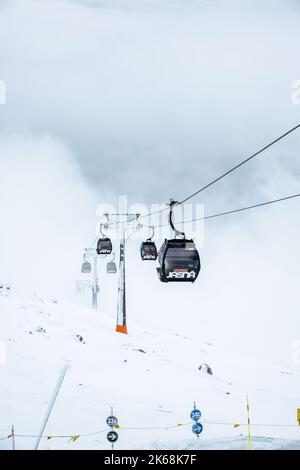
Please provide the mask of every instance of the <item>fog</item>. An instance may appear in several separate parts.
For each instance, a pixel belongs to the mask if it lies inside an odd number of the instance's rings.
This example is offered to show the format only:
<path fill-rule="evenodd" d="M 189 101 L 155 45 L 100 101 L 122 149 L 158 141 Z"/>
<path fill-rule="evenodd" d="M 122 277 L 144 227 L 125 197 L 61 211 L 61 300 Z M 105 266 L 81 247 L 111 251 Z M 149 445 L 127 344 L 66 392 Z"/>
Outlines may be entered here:
<path fill-rule="evenodd" d="M 0 279 L 7 284 L 42 295 L 45 294 L 54 298 L 69 298 L 73 295 L 75 274 L 78 270 L 82 257 L 81 248 L 94 236 L 96 221 L 95 213 L 96 197 L 83 180 L 69 150 L 60 142 L 47 136 L 36 138 L 29 135 L 11 135 L 0 138 L 1 167 L 0 180 L 0 202 L 1 224 L 0 238 L 1 252 Z"/>

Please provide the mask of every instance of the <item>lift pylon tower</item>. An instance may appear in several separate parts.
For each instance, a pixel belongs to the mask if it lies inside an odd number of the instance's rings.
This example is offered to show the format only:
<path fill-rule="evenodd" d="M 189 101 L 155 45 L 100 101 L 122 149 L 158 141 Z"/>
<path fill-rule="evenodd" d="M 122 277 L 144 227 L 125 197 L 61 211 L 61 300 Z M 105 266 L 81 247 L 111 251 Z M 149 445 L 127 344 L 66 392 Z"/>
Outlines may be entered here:
<path fill-rule="evenodd" d="M 98 293 L 99 289 L 98 280 L 97 270 L 98 272 L 97 260 L 97 256 L 95 253 L 94 260 L 93 276 L 92 295 L 92 306 L 94 310 L 97 310 L 98 308 Z"/>
<path fill-rule="evenodd" d="M 128 333 L 127 329 L 126 316 L 126 293 L 125 270 L 125 238 L 123 235 L 120 245 L 120 252 L 119 275 L 118 297 L 117 320 L 116 331 L 120 333 L 126 334 Z"/>
<path fill-rule="evenodd" d="M 133 227 L 129 224 L 138 220 L 140 214 L 131 214 L 127 213 L 125 214 L 114 214 L 114 216 L 117 216 L 120 223 L 126 226 L 122 231 L 122 235 L 120 243 L 120 251 L 119 272 L 118 295 L 117 319 L 116 332 L 126 334 L 128 333 L 127 329 L 126 306 L 126 288 L 125 265 L 125 249 L 126 241 L 125 237 L 126 231 L 130 228 L 135 229 L 139 229 L 141 226 Z M 125 216 L 125 221 L 120 218 Z"/>
<path fill-rule="evenodd" d="M 85 257 L 93 262 L 93 268 L 92 273 L 93 277 L 92 284 L 92 308 L 95 310 L 99 309 L 98 308 L 98 295 L 99 291 L 98 272 L 98 258 L 96 250 L 92 248 L 86 248 L 85 251 L 86 254 Z"/>
<path fill-rule="evenodd" d="M 125 247 L 126 241 L 129 237 L 125 238 L 125 235 L 128 229 L 139 230 L 143 225 L 137 224 L 136 226 L 130 225 L 134 222 L 138 221 L 140 214 L 136 213 L 118 213 L 114 214 L 106 213 L 104 215 L 107 220 L 107 227 L 109 228 L 117 226 L 120 228 L 121 235 L 120 248 L 120 263 L 118 287 L 118 296 L 117 319 L 116 331 L 122 333 L 127 334 L 126 311 L 126 294 L 125 271 Z M 98 258 L 102 256 L 101 252 L 98 256 L 98 245 L 96 249 L 92 247 L 85 249 L 85 259 L 90 259 L 93 263 L 93 269 L 88 271 L 93 273 L 92 292 L 92 306 L 96 311 L 98 308 L 98 295 L 99 291 L 98 272 L 97 261 L 98 263 Z M 111 218 L 117 219 L 111 222 Z M 95 242 L 93 244 L 94 247 Z"/>

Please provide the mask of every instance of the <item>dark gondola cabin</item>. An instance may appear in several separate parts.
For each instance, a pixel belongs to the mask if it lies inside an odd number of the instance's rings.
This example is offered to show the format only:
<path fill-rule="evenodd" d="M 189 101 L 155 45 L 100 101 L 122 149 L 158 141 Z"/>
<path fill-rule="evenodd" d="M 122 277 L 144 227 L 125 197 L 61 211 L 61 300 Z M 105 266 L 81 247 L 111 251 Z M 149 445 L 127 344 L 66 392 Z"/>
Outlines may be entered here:
<path fill-rule="evenodd" d="M 84 261 L 82 265 L 82 270 L 81 268 L 82 273 L 88 274 L 91 273 L 91 265 L 88 261 Z"/>
<path fill-rule="evenodd" d="M 110 238 L 101 238 L 98 240 L 97 247 L 97 254 L 99 255 L 104 254 L 106 255 L 111 253 L 112 251 L 112 244 Z"/>
<path fill-rule="evenodd" d="M 178 239 L 174 239 L 170 240 L 165 240 L 160 250 L 158 258 L 160 266 L 157 270 L 159 278 L 162 282 L 194 282 L 197 278 L 201 268 L 200 259 L 199 254 L 193 241 L 194 240 Z"/>
<path fill-rule="evenodd" d="M 156 246 L 154 242 L 150 241 L 147 240 L 141 244 L 140 251 L 141 256 L 142 260 L 156 260 L 158 255 Z"/>

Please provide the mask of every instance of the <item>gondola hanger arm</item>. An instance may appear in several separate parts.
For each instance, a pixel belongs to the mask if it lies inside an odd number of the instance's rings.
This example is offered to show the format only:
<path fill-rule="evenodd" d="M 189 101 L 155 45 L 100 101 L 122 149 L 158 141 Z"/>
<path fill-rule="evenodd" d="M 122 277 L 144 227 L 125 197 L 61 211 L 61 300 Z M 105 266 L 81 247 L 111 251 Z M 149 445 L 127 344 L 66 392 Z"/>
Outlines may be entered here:
<path fill-rule="evenodd" d="M 155 231 L 154 226 L 149 226 L 149 227 L 152 231 L 152 232 L 151 236 L 147 239 L 147 242 L 151 242 L 153 237 L 154 237 Z"/>
<path fill-rule="evenodd" d="M 103 229 L 108 229 L 108 227 L 109 227 L 107 223 L 101 223 L 100 226 L 100 232 L 101 234 L 105 239 L 106 235 L 104 234 L 102 229 L 105 228 Z"/>
<path fill-rule="evenodd" d="M 185 239 L 185 233 L 180 231 L 174 226 L 173 219 L 173 210 L 174 206 L 178 205 L 179 203 L 173 199 L 171 198 L 168 204 L 170 209 L 169 216 L 169 222 L 170 226 L 175 233 L 175 238 L 179 237 L 183 239 Z"/>

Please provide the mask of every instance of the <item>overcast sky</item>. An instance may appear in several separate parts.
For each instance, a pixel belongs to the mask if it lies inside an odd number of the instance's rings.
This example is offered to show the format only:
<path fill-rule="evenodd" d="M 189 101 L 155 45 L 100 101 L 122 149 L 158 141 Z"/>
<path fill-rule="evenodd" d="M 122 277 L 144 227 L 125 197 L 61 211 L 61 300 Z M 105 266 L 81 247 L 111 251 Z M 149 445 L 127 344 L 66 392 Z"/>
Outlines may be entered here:
<path fill-rule="evenodd" d="M 63 279 L 72 280 L 78 271 L 82 248 L 94 235 L 96 204 L 114 202 L 119 195 L 128 195 L 131 203 L 162 203 L 171 198 L 183 198 L 300 121 L 300 105 L 291 104 L 292 83 L 300 78 L 300 6 L 297 0 L 83 0 L 0 0 L 0 79 L 6 82 L 8 104 L 0 106 L 0 204 L 1 220 L 0 243 L 0 278 L 39 288 L 47 281 L 53 292 L 61 291 Z M 203 268 L 197 286 L 189 298 L 178 294 L 173 286 L 163 291 L 156 277 L 154 268 L 145 275 L 152 289 L 158 289 L 162 305 L 194 309 L 195 303 L 211 317 L 213 325 L 224 307 L 231 310 L 236 322 L 241 311 L 246 307 L 249 316 L 261 298 L 267 312 L 266 323 L 283 308 L 288 293 L 291 306 L 292 323 L 297 324 L 296 294 L 291 287 L 299 282 L 297 241 L 299 231 L 297 202 L 291 202 L 283 209 L 268 209 L 261 215 L 216 222 L 207 229 Z M 300 161 L 300 135 L 299 131 L 193 201 L 204 202 L 206 211 L 226 210 L 299 191 Z M 274 285 L 279 299 L 264 298 L 264 292 L 274 293 Z M 215 304 L 215 292 L 219 293 L 219 305 Z M 254 291 L 253 304 L 248 300 Z"/>
<path fill-rule="evenodd" d="M 300 77 L 299 52 L 299 29 L 300 9 L 297 1 L 287 0 L 241 1 L 233 0 L 118 0 L 65 1 L 2 0 L 0 14 L 0 77 L 7 82 L 7 107 L 1 110 L 1 128 L 7 131 L 28 131 L 34 134 L 46 133 L 62 141 L 70 148 L 79 164 L 83 174 L 100 193 L 106 190 L 119 194 L 128 194 L 133 202 L 164 202 L 171 196 L 179 199 L 273 138 L 299 120 L 300 107 L 291 104 L 291 83 Z M 250 200 L 257 191 L 252 185 L 264 178 L 261 166 L 269 168 L 279 163 L 285 171 L 290 165 L 299 172 L 290 154 L 299 140 L 292 137 L 263 157 L 263 163 L 253 163 L 210 193 L 208 203 L 219 201 L 221 192 L 223 201 L 241 194 Z M 288 189 L 283 179 L 279 192 Z"/>

